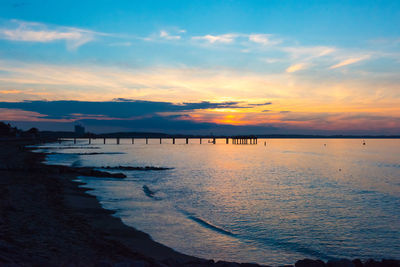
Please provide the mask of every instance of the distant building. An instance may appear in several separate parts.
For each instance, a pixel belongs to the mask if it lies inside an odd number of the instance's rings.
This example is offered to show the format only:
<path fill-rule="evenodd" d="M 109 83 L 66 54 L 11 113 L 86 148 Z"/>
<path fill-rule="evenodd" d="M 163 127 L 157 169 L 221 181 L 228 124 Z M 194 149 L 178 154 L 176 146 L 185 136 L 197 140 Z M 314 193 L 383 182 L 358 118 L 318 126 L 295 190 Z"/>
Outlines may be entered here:
<path fill-rule="evenodd" d="M 85 128 L 81 125 L 75 125 L 75 134 L 78 135 L 84 135 L 85 133 Z"/>

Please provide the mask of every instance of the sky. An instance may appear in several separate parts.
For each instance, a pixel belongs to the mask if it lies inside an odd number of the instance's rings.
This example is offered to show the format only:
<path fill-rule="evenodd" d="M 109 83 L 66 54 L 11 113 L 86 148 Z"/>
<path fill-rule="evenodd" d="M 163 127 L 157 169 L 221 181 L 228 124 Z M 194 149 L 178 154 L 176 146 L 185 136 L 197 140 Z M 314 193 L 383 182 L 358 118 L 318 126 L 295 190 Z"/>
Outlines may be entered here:
<path fill-rule="evenodd" d="M 180 1 L 89 1 L 1 0 L 0 5 L 0 119 L 26 129 L 35 126 L 42 130 L 72 130 L 75 123 L 82 123 L 90 132 L 136 131 L 149 131 L 171 133 L 226 134 L 400 134 L 400 1 L 282 0 L 215 1 L 202 0 Z"/>

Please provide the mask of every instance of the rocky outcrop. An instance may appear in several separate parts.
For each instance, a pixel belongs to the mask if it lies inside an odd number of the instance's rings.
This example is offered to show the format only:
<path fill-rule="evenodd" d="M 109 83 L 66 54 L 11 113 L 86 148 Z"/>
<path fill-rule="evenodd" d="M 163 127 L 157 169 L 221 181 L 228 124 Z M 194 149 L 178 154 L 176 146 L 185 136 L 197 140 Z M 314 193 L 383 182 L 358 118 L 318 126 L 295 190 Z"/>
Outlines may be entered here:
<path fill-rule="evenodd" d="M 161 167 L 147 166 L 143 167 L 139 167 L 123 166 L 117 166 L 113 167 L 107 166 L 106 167 L 102 167 L 102 169 L 120 170 L 127 170 L 144 171 L 149 171 L 153 170 L 157 171 L 173 169 L 174 168 Z"/>

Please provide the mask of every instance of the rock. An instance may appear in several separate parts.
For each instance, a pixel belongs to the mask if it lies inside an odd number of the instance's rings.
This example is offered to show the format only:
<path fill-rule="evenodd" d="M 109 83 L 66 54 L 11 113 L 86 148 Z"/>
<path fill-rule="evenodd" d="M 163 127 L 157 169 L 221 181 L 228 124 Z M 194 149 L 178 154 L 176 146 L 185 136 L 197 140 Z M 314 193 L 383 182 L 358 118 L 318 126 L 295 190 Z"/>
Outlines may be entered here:
<path fill-rule="evenodd" d="M 384 259 L 381 261 L 376 261 L 372 259 L 368 259 L 364 264 L 364 267 L 400 267 L 400 260 L 396 260 Z"/>
<path fill-rule="evenodd" d="M 355 267 L 352 261 L 351 261 L 347 259 L 341 259 L 339 260 L 332 260 L 328 261 L 327 266 L 330 267 Z"/>
<path fill-rule="evenodd" d="M 363 267 L 363 264 L 360 259 L 355 259 L 352 261 L 355 267 Z"/>
<path fill-rule="evenodd" d="M 147 267 L 154 266 L 143 260 L 137 260 L 135 261 L 130 261 L 117 263 L 112 266 L 114 267 Z"/>
<path fill-rule="evenodd" d="M 184 266 L 184 265 L 176 260 L 171 258 L 170 258 L 163 260 L 162 263 L 168 266 L 178 266 L 176 267 Z"/>
<path fill-rule="evenodd" d="M 199 267 L 210 266 L 214 266 L 214 260 L 197 259 L 197 260 L 186 262 L 181 266 L 190 267 Z M 173 266 L 177 266 L 175 265 L 170 265 Z"/>
<path fill-rule="evenodd" d="M 295 263 L 295 267 L 325 267 L 326 265 L 323 261 L 319 260 L 305 259 L 301 260 L 300 260 Z"/>
<path fill-rule="evenodd" d="M 382 265 L 384 267 L 400 267 L 400 260 L 393 260 L 387 259 L 383 259 L 382 262 L 381 266 Z"/>
<path fill-rule="evenodd" d="M 222 267 L 240 267 L 240 265 L 239 264 L 234 262 L 218 261 L 215 265 L 215 266 Z"/>
<path fill-rule="evenodd" d="M 373 259 L 369 259 L 364 263 L 364 267 L 378 267 L 382 266 L 380 264 L 380 262 L 376 261 Z"/>
<path fill-rule="evenodd" d="M 261 265 L 253 263 L 242 263 L 241 262 L 240 267 L 260 267 Z M 266 267 L 265 265 L 264 267 Z"/>

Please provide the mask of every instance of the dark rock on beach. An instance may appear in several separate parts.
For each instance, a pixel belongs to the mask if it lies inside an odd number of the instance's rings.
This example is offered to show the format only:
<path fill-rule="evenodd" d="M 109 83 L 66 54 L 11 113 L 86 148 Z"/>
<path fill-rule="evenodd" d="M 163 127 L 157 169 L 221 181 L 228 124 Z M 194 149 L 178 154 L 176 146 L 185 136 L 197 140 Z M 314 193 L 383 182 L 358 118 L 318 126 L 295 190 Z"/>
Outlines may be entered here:
<path fill-rule="evenodd" d="M 352 260 L 352 262 L 353 263 L 355 267 L 363 267 L 363 264 L 360 259 L 356 259 Z"/>
<path fill-rule="evenodd" d="M 145 167 L 140 167 L 122 166 L 118 166 L 114 167 L 106 166 L 107 167 L 102 167 L 102 169 L 122 170 L 128 170 L 145 171 L 149 171 L 153 170 L 157 171 L 173 169 L 174 168 L 160 167 L 147 166 Z"/>
<path fill-rule="evenodd" d="M 301 260 L 300 260 L 295 263 L 295 267 L 325 267 L 326 265 L 323 261 L 319 260 L 305 259 Z"/>
<path fill-rule="evenodd" d="M 327 262 L 327 267 L 355 267 L 353 262 L 347 259 L 341 259 L 339 260 L 331 260 Z"/>

